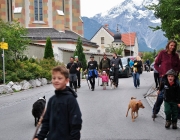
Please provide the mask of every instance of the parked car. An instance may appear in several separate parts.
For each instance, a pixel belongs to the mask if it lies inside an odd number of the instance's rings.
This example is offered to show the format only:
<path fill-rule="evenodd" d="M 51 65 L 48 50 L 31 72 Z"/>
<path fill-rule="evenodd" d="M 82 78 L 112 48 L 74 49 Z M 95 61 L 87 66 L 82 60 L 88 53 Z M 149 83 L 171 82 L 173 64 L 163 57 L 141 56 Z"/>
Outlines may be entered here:
<path fill-rule="evenodd" d="M 124 71 L 122 69 L 120 65 L 119 68 L 120 66 L 119 71 L 119 77 L 124 77 L 128 78 L 128 77 L 132 76 L 132 74 L 131 69 L 129 65 L 129 61 L 128 58 L 130 59 L 132 57 L 124 57 L 122 58 L 121 59 Z M 112 70 L 111 68 L 110 70 L 110 76 L 112 76 L 113 75 Z"/>

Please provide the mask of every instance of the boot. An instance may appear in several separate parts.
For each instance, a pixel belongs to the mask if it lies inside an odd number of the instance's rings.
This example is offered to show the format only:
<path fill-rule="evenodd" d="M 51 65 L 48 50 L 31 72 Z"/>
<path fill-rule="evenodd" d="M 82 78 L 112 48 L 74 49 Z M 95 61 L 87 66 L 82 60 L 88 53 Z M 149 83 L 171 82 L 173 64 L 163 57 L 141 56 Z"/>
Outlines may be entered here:
<path fill-rule="evenodd" d="M 177 123 L 175 122 L 173 123 L 172 124 L 172 129 L 177 129 Z"/>
<path fill-rule="evenodd" d="M 171 124 L 171 121 L 166 121 L 165 128 L 170 128 Z"/>

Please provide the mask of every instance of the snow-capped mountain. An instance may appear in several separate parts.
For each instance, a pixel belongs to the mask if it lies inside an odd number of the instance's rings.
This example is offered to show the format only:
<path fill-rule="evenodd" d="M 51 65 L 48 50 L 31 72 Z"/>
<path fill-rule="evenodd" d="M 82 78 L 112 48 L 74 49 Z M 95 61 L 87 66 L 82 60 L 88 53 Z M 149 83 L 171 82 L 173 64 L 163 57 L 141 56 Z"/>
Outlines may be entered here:
<path fill-rule="evenodd" d="M 157 49 L 158 50 L 165 47 L 166 42 L 167 44 L 167 40 L 168 39 L 163 36 L 163 32 L 159 30 L 154 32 L 149 27 L 149 26 L 153 26 L 154 27 L 161 24 L 160 20 L 155 18 L 153 12 L 154 11 L 150 11 L 144 7 L 146 6 L 153 3 L 158 3 L 158 0 L 125 0 L 118 5 L 103 13 L 100 13 L 89 19 L 91 19 L 97 21 L 100 25 L 109 24 L 109 29 L 116 30 L 117 28 L 117 24 L 120 31 L 121 33 L 134 32 L 138 33 L 137 34 L 138 41 L 139 45 L 139 50 L 142 51 L 149 51 L 153 49 Z M 85 26 L 86 22 L 84 22 L 84 26 Z"/>

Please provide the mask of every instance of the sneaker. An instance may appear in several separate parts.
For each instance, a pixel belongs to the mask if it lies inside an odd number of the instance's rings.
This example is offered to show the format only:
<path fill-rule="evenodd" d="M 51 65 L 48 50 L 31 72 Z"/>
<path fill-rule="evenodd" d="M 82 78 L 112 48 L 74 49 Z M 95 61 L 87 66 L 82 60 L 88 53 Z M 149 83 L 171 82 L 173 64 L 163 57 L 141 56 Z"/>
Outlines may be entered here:
<path fill-rule="evenodd" d="M 171 124 L 171 121 L 166 121 L 165 128 L 170 128 Z"/>
<path fill-rule="evenodd" d="M 94 91 L 94 88 L 92 88 L 92 91 Z"/>
<path fill-rule="evenodd" d="M 77 86 L 77 88 L 80 88 L 82 86 Z"/>
<path fill-rule="evenodd" d="M 77 88 L 76 87 L 75 92 L 77 92 Z"/>
<path fill-rule="evenodd" d="M 102 86 L 103 86 L 103 84 L 99 85 Z"/>
<path fill-rule="evenodd" d="M 172 129 L 177 129 L 177 123 L 172 123 Z"/>

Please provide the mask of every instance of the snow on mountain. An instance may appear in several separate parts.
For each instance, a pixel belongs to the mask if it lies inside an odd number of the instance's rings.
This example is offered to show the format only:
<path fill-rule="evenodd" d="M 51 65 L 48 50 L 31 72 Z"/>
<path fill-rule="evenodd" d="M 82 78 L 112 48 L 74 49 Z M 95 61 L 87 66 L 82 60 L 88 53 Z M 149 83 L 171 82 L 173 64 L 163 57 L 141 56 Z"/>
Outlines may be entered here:
<path fill-rule="evenodd" d="M 123 33 L 132 32 L 136 32 L 139 44 L 140 50 L 141 51 L 147 50 L 148 47 L 150 49 L 148 50 L 156 49 L 160 49 L 166 47 L 164 46 L 167 42 L 167 39 L 163 36 L 163 32 L 159 30 L 154 32 L 148 27 L 150 26 L 154 26 L 154 27 L 161 24 L 161 23 L 160 19 L 156 19 L 154 16 L 153 11 L 150 11 L 144 7 L 146 6 L 153 3 L 158 3 L 158 0 L 125 0 L 119 4 L 118 5 L 103 13 L 100 13 L 89 19 L 92 19 L 96 21 L 102 25 L 107 24 L 109 24 L 109 28 L 115 30 L 116 30 L 117 26 L 117 24 L 119 24 L 120 32 Z"/>

